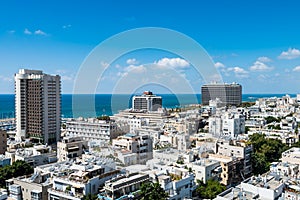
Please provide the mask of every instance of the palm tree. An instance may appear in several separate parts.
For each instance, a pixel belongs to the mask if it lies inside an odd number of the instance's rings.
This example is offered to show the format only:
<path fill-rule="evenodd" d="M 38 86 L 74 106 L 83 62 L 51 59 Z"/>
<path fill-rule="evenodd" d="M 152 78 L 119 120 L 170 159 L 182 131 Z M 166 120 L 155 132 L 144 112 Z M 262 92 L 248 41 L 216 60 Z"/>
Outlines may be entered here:
<path fill-rule="evenodd" d="M 145 200 L 164 200 L 168 199 L 169 196 L 164 190 L 158 182 L 154 183 L 152 182 L 148 182 L 150 183 L 146 183 L 142 184 L 141 189 L 141 190 L 140 194 L 142 198 L 140 199 Z"/>

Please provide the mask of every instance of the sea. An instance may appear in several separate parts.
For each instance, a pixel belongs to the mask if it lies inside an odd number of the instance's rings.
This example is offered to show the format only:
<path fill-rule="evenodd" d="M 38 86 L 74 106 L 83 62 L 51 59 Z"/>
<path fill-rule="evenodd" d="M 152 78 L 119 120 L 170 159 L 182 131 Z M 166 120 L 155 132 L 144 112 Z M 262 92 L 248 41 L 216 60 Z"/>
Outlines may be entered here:
<path fill-rule="evenodd" d="M 62 117 L 65 118 L 80 117 L 78 116 L 87 117 L 94 117 L 98 116 L 107 115 L 111 116 L 121 110 L 123 110 L 131 107 L 131 100 L 133 95 L 119 94 L 104 94 L 86 95 L 82 95 L 62 94 L 61 99 L 61 103 Z M 182 107 L 191 104 L 201 104 L 201 94 L 157 94 L 158 96 L 162 96 L 164 108 L 173 108 Z M 0 94 L 0 119 L 11 118 L 15 117 L 15 94 Z M 242 94 L 242 102 L 255 102 L 257 99 L 262 98 L 281 97 L 287 94 Z M 288 94 L 292 97 L 296 97 L 296 94 Z M 77 103 L 73 104 L 73 99 L 76 100 Z"/>

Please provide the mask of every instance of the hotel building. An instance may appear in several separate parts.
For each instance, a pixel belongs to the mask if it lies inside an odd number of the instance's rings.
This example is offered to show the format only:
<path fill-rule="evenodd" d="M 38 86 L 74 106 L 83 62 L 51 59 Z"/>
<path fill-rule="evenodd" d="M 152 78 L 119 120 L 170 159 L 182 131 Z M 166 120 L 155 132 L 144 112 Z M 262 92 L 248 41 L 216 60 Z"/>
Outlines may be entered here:
<path fill-rule="evenodd" d="M 132 101 L 132 109 L 137 110 L 154 111 L 158 111 L 158 109 L 162 107 L 162 97 L 160 96 L 152 95 L 154 94 L 150 91 L 146 91 L 140 96 L 133 96 Z"/>
<path fill-rule="evenodd" d="M 241 85 L 236 83 L 228 84 L 227 83 L 223 84 L 219 84 L 215 83 L 216 84 L 206 84 L 201 87 L 202 104 L 205 105 L 209 105 L 209 101 L 219 99 L 222 103 L 222 104 L 226 106 L 229 105 L 237 106 L 241 104 L 242 102 L 242 87 Z"/>
<path fill-rule="evenodd" d="M 17 132 L 15 136 L 19 139 L 24 138 L 31 138 L 42 143 L 52 144 L 58 141 L 60 136 L 61 110 L 61 85 L 60 76 L 54 76 L 46 74 L 39 70 L 34 70 L 20 69 L 19 73 L 15 74 L 15 89 L 16 127 Z"/>

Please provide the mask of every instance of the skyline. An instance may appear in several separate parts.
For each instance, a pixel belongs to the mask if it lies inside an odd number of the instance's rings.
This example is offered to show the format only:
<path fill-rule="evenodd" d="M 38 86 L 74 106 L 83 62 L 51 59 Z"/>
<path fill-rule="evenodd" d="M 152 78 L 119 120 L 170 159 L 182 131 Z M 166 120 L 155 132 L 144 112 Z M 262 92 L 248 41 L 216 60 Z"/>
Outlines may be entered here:
<path fill-rule="evenodd" d="M 196 40 L 207 52 L 212 58 L 217 68 L 221 74 L 224 82 L 237 82 L 243 85 L 243 94 L 268 93 L 299 93 L 300 88 L 295 86 L 300 84 L 298 77 L 300 73 L 300 40 L 299 36 L 300 28 L 297 24 L 300 18 L 297 12 L 300 2 L 294 1 L 281 2 L 237 1 L 224 2 L 220 1 L 189 1 L 182 4 L 169 1 L 154 1 L 141 3 L 137 1 L 90 2 L 76 1 L 71 3 L 55 1 L 42 2 L 28 1 L 24 2 L 12 1 L 1 1 L 0 6 L 0 47 L 1 59 L 0 94 L 14 93 L 13 75 L 21 68 L 38 69 L 50 74 L 59 74 L 62 78 L 62 92 L 68 94 L 72 93 L 74 80 L 81 64 L 92 50 L 101 42 L 114 35 L 130 29 L 146 27 L 162 27 L 180 32 Z M 101 86 L 107 90 L 101 90 L 101 93 L 108 93 L 113 90 L 110 86 L 117 82 L 118 77 L 133 69 L 138 70 L 148 65 L 158 64 L 179 70 L 182 75 L 192 81 L 195 92 L 200 91 L 201 86 L 204 82 L 197 77 L 191 77 L 193 73 L 192 67 L 188 61 L 170 52 L 146 49 L 128 53 L 113 62 L 102 78 L 106 80 L 106 85 Z M 159 89 L 154 93 L 160 93 L 165 90 Z"/>

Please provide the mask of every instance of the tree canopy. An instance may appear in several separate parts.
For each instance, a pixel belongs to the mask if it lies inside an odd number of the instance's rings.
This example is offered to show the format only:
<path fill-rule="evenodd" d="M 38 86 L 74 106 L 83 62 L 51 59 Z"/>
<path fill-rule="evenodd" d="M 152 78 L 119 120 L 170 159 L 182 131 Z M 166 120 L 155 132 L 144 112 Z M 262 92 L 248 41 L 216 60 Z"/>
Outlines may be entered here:
<path fill-rule="evenodd" d="M 97 200 L 98 198 L 98 197 L 95 193 L 94 195 L 92 194 L 87 194 L 89 195 L 85 195 L 82 199 L 83 200 Z"/>
<path fill-rule="evenodd" d="M 267 116 L 269 117 L 265 117 L 266 123 L 268 124 L 272 122 L 278 122 L 282 121 L 278 118 L 271 116 Z"/>
<path fill-rule="evenodd" d="M 110 117 L 105 115 L 103 116 L 98 116 L 97 119 L 100 120 L 104 120 L 109 121 L 110 119 Z"/>
<path fill-rule="evenodd" d="M 5 166 L 0 168 L 0 187 L 5 189 L 6 185 L 5 181 L 11 178 L 26 175 L 32 174 L 34 171 L 32 167 L 27 163 L 25 161 L 17 160 L 11 165 Z"/>
<path fill-rule="evenodd" d="M 280 140 L 276 139 L 268 138 L 266 138 L 264 134 L 263 134 L 256 133 L 250 136 L 249 137 L 249 143 L 253 145 L 252 162 L 253 172 L 255 175 L 259 174 L 263 174 L 269 170 L 269 166 L 271 162 L 279 161 L 281 157 L 282 152 L 286 151 L 289 147 Z"/>
<path fill-rule="evenodd" d="M 164 190 L 158 182 L 154 183 L 152 182 L 148 182 L 150 183 L 146 183 L 142 184 L 141 189 L 140 195 L 142 200 L 154 200 L 152 199 L 159 200 L 164 200 L 168 199 L 169 196 Z"/>
<path fill-rule="evenodd" d="M 198 181 L 198 185 L 196 189 L 196 192 L 200 198 L 205 199 L 213 199 L 220 193 L 226 190 L 226 187 L 218 182 L 218 181 L 209 179 L 205 185 L 202 181 Z"/>

